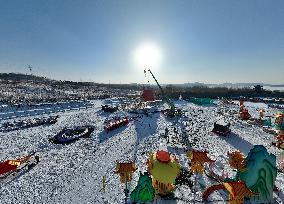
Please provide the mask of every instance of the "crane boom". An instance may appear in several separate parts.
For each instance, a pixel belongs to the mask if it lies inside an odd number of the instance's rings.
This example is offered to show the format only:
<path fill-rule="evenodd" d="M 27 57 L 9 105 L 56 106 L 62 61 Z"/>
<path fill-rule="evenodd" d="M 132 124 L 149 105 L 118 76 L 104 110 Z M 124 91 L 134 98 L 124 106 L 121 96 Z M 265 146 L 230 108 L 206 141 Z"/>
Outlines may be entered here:
<path fill-rule="evenodd" d="M 162 94 L 164 98 L 165 94 L 162 88 L 158 82 L 154 75 L 150 69 L 148 69 L 148 70 L 154 79 L 157 84 L 159 88 L 162 93 Z"/>
<path fill-rule="evenodd" d="M 158 86 L 163 96 L 164 100 L 166 100 L 166 101 L 171 108 L 172 109 L 174 110 L 175 108 L 175 106 L 169 99 L 160 85 L 154 75 L 150 69 L 148 69 L 148 73 L 149 71 L 150 73 Z"/>

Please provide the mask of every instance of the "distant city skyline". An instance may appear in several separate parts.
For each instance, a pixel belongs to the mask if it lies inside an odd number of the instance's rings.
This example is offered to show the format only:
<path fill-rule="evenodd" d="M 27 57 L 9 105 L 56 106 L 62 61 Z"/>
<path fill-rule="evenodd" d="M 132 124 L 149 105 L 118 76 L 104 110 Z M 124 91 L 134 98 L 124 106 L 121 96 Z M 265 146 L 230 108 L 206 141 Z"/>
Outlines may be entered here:
<path fill-rule="evenodd" d="M 243 83 L 241 82 L 280 84 L 284 84 L 284 0 L 206 0 L 202 1 L 194 0 L 176 1 L 162 0 L 150 1 L 110 0 L 102 1 L 84 0 L 80 1 L 64 0 L 60 1 L 54 0 L 12 0 L 0 2 L 0 72 L 11 72 L 30 73 L 28 65 L 31 65 L 33 74 L 60 80 L 87 81 L 102 83 L 143 83 L 147 82 L 140 62 L 139 67 L 133 57 L 138 47 L 149 42 L 155 44 L 161 52 L 161 59 L 158 67 L 151 67 L 160 83 L 170 83 L 177 84 L 198 82 L 219 84 L 227 82 L 232 83 Z M 155 80 L 149 79 L 152 84 Z"/>

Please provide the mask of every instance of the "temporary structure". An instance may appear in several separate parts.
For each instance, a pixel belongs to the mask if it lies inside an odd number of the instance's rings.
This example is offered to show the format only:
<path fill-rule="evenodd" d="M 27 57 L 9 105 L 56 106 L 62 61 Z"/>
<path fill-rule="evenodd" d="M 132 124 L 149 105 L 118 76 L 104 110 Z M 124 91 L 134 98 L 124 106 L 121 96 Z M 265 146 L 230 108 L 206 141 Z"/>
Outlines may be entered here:
<path fill-rule="evenodd" d="M 154 101 L 155 100 L 155 96 L 152 90 L 148 89 L 144 89 L 142 95 L 143 99 L 145 102 L 150 101 Z"/>

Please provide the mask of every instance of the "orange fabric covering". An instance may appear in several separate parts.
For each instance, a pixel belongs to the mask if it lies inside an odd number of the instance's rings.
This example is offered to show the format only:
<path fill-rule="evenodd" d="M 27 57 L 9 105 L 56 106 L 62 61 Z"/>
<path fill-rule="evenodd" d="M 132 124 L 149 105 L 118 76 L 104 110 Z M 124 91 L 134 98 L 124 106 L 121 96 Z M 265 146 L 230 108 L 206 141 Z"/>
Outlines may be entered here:
<path fill-rule="evenodd" d="M 145 102 L 146 101 L 154 101 L 155 99 L 155 98 L 154 94 L 152 90 L 147 90 L 145 89 L 142 94 L 142 96 Z"/>
<path fill-rule="evenodd" d="M 7 161 L 0 163 L 0 174 L 3 174 L 13 170 L 17 169 L 18 166 L 17 165 L 13 165 L 9 163 L 10 161 L 11 160 L 7 160 Z"/>

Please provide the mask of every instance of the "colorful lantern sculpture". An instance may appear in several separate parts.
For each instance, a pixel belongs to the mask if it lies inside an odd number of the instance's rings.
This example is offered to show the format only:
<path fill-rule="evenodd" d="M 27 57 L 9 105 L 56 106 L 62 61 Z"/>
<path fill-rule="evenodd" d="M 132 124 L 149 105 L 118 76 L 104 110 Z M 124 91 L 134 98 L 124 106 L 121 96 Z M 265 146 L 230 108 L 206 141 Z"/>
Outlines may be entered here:
<path fill-rule="evenodd" d="M 153 187 L 155 188 L 160 195 L 166 195 L 172 192 L 174 188 L 174 186 L 175 180 L 180 171 L 180 165 L 176 158 L 175 157 L 171 155 L 166 151 L 161 150 L 154 153 L 151 153 L 148 160 L 147 161 L 148 166 L 148 170 L 152 176 Z"/>
<path fill-rule="evenodd" d="M 1 162 L 0 165 L 0 179 L 2 175 L 5 175 L 9 173 L 17 170 L 17 168 L 18 168 L 24 163 L 26 162 L 31 158 L 27 156 L 22 158 L 21 158 L 17 160 L 8 160 L 4 162 Z"/>
<path fill-rule="evenodd" d="M 107 124 L 106 124 L 104 128 L 106 132 L 108 132 L 118 128 L 122 126 L 126 126 L 129 122 L 128 118 L 126 116 L 125 118 L 117 119 L 119 120 L 112 121 Z"/>
<path fill-rule="evenodd" d="M 275 127 L 277 130 L 284 131 L 284 112 L 279 112 L 276 114 L 275 123 Z"/>
<path fill-rule="evenodd" d="M 241 113 L 244 108 L 244 101 L 242 100 L 238 101 L 240 102 L 240 111 Z"/>
<path fill-rule="evenodd" d="M 284 132 L 280 132 L 278 136 L 275 138 L 277 139 L 276 146 L 277 147 L 281 149 L 284 149 Z"/>
<path fill-rule="evenodd" d="M 236 181 L 238 182 L 231 182 L 223 183 L 224 186 L 229 193 L 230 194 L 229 199 L 229 204 L 242 204 L 244 203 L 244 199 L 245 197 L 249 197 L 257 195 L 257 193 L 255 193 L 248 188 L 245 183 L 246 182 L 240 181 Z"/>
<path fill-rule="evenodd" d="M 264 118 L 265 110 L 263 108 L 259 110 L 259 119 L 262 120 Z"/>
<path fill-rule="evenodd" d="M 245 157 L 244 156 L 240 151 L 234 151 L 236 152 L 228 153 L 229 159 L 229 164 L 233 169 L 237 169 L 238 173 L 237 171 L 236 179 L 239 180 L 239 172 L 244 172 L 246 169 Z"/>
<path fill-rule="evenodd" d="M 244 101 L 242 100 L 240 100 L 240 112 L 239 110 L 240 118 L 243 120 L 248 120 L 251 116 L 248 111 L 245 107 L 244 105 Z"/>
<path fill-rule="evenodd" d="M 129 191 L 127 185 L 127 183 L 131 181 L 132 179 L 132 174 L 137 170 L 136 166 L 134 162 L 131 162 L 127 163 L 117 163 L 116 170 L 116 174 L 117 172 L 120 176 L 120 181 L 123 183 L 125 183 L 125 187 L 124 191 L 125 195 L 125 204 L 127 204 L 128 195 Z"/>
<path fill-rule="evenodd" d="M 146 202 L 151 202 L 154 200 L 155 196 L 155 190 L 152 185 L 152 179 L 148 174 L 147 172 L 143 174 L 141 172 L 140 175 L 137 185 L 133 191 L 132 191 L 130 196 L 132 201 L 135 202 L 145 203 Z"/>
<path fill-rule="evenodd" d="M 243 120 L 248 120 L 251 116 L 246 108 L 243 107 L 240 112 L 240 118 Z"/>
<path fill-rule="evenodd" d="M 194 187 L 195 185 L 194 192 L 194 200 L 195 202 L 196 190 L 197 182 L 197 178 L 198 174 L 202 174 L 204 169 L 204 163 L 207 162 L 215 162 L 209 158 L 208 159 L 207 153 L 209 152 L 203 151 L 205 152 L 199 151 L 193 151 L 191 152 L 187 152 L 187 155 L 188 157 L 191 161 L 191 171 L 195 174 L 195 178 Z"/>
<path fill-rule="evenodd" d="M 136 167 L 135 163 L 134 162 L 131 162 L 127 163 L 117 163 L 116 169 L 116 173 L 120 175 L 120 181 L 123 183 L 130 182 L 132 180 L 132 176 L 133 172 L 135 172 L 137 168 Z"/>
<path fill-rule="evenodd" d="M 208 152 L 204 151 L 205 152 L 199 151 L 192 151 L 187 153 L 188 158 L 191 160 L 191 171 L 194 173 L 202 174 L 204 169 L 204 163 L 207 162 L 214 162 L 214 160 L 211 160 L 207 155 Z"/>
<path fill-rule="evenodd" d="M 229 204 L 242 204 L 244 203 L 244 199 L 245 197 L 249 197 L 257 195 L 257 193 L 255 193 L 249 189 L 243 181 L 236 181 L 232 182 L 228 182 L 211 186 L 208 188 L 206 190 L 203 194 L 202 196 L 204 201 L 207 202 L 208 200 L 209 195 L 215 191 L 220 190 L 227 190 L 229 193 Z"/>
<path fill-rule="evenodd" d="M 245 160 L 246 164 L 246 171 L 242 172 L 239 172 L 240 176 L 240 180 L 244 181 L 250 190 L 259 194 L 251 199 L 254 201 L 261 203 L 268 203 L 272 202 L 273 196 L 273 187 L 274 189 L 277 173 L 276 160 L 276 156 L 272 154 L 268 153 L 265 147 L 261 145 L 255 145 L 253 149 L 251 149 L 247 156 Z"/>

